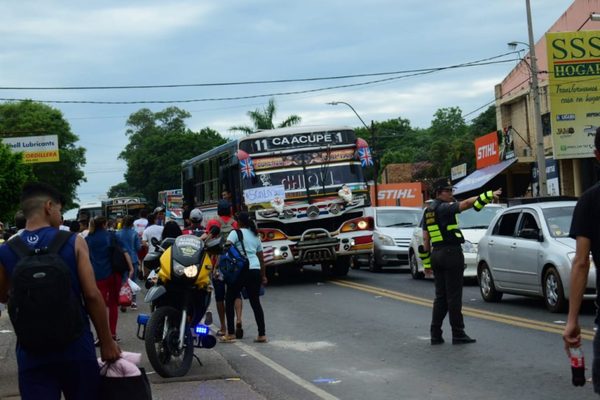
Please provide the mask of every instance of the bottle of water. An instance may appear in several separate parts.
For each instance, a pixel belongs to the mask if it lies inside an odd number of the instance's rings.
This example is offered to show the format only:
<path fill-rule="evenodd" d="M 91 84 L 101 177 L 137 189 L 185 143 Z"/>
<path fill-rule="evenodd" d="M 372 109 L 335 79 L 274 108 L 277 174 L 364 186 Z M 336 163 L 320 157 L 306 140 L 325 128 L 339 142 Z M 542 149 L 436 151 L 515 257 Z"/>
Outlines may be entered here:
<path fill-rule="evenodd" d="M 572 374 L 572 384 L 575 386 L 584 386 L 586 381 L 585 376 L 585 367 L 584 356 L 581 347 L 570 347 L 569 350 L 570 359 Z"/>

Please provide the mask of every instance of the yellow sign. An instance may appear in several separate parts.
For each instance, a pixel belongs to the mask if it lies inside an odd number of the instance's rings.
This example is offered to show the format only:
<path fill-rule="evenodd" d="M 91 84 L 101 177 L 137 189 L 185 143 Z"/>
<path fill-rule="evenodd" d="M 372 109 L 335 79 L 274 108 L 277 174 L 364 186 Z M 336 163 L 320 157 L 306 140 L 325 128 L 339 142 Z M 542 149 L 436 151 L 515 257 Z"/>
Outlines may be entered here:
<path fill-rule="evenodd" d="M 32 163 L 55 162 L 59 161 L 58 135 L 47 135 L 45 136 L 15 137 L 13 138 L 3 138 L 2 142 L 10 147 L 13 153 L 19 152 L 23 153 L 23 162 L 27 164 Z"/>
<path fill-rule="evenodd" d="M 555 159 L 576 158 L 584 158 L 593 157 L 595 131 L 600 125 L 600 31 L 580 31 L 578 32 L 558 32 L 546 34 L 548 62 L 549 85 L 552 139 Z"/>

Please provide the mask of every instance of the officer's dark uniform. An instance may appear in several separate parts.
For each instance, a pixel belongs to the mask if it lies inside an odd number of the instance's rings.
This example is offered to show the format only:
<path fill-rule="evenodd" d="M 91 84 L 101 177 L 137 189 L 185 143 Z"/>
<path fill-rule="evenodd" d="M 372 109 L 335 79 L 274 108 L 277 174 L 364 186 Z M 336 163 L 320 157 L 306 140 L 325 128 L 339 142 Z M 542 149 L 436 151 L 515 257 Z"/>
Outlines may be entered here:
<path fill-rule="evenodd" d="M 436 199 L 425 211 L 425 216 L 422 227 L 428 231 L 432 245 L 431 262 L 435 280 L 435 296 L 431 327 L 431 337 L 441 339 L 442 335 L 441 327 L 446 314 L 449 313 L 450 324 L 452 328 L 453 337 L 465 337 L 462 310 L 462 295 L 464 260 L 461 244 L 465 242 L 463 236 L 458 226 L 457 216 L 460 212 L 459 202 L 445 202 Z"/>

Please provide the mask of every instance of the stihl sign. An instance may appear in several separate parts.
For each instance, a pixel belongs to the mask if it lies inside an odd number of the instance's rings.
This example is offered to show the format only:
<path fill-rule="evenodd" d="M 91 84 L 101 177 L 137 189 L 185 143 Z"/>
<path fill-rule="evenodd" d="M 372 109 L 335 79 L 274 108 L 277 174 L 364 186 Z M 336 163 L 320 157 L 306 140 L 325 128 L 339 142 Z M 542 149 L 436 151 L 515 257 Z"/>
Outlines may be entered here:
<path fill-rule="evenodd" d="M 422 206 L 423 202 L 422 183 L 415 183 L 380 184 L 377 185 L 377 200 L 378 206 L 413 206 L 418 207 Z M 375 205 L 373 194 L 374 189 L 372 188 L 371 192 L 372 198 L 372 205 Z"/>
<path fill-rule="evenodd" d="M 497 132 L 491 132 L 491 133 L 475 139 L 476 168 L 479 169 L 492 165 L 496 164 L 500 161 L 498 145 L 498 139 Z"/>

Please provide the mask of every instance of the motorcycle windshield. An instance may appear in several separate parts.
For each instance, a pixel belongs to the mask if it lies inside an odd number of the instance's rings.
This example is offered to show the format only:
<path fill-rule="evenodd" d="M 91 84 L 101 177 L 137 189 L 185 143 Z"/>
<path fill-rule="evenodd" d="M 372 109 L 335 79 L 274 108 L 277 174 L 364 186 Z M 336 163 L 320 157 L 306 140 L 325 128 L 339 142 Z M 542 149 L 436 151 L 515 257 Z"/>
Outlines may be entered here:
<path fill-rule="evenodd" d="M 195 235 L 182 235 L 175 240 L 175 244 L 171 247 L 173 259 L 183 266 L 196 265 L 200 264 L 202 260 L 202 254 L 204 246 L 204 242 Z"/>

